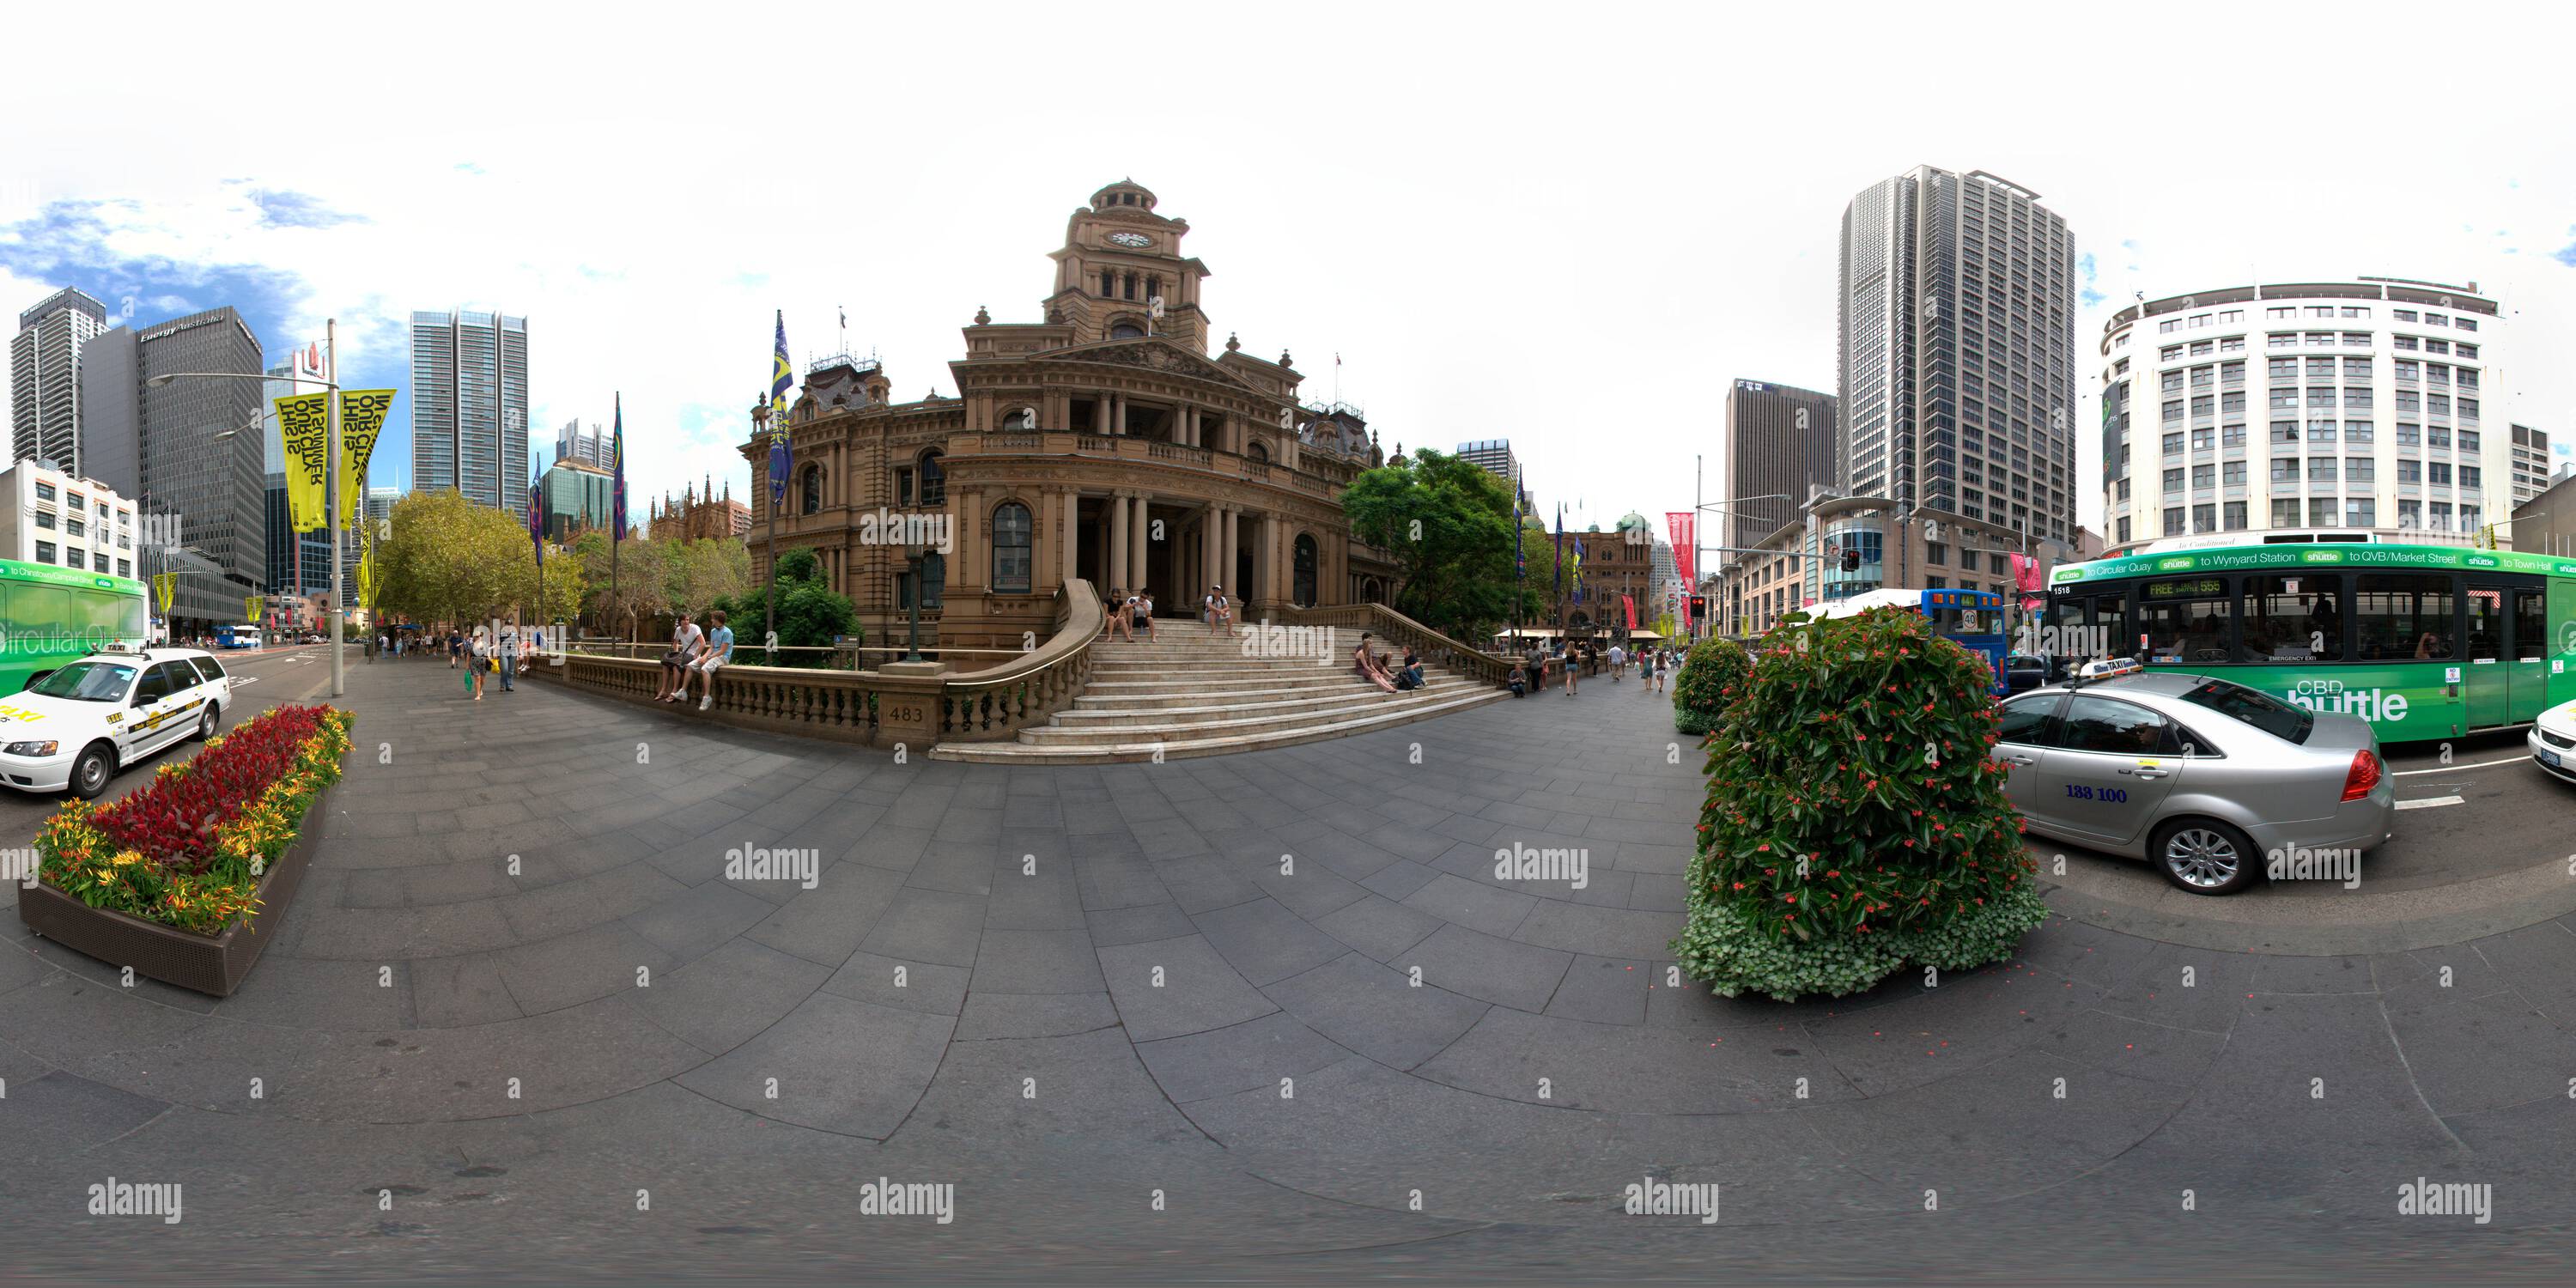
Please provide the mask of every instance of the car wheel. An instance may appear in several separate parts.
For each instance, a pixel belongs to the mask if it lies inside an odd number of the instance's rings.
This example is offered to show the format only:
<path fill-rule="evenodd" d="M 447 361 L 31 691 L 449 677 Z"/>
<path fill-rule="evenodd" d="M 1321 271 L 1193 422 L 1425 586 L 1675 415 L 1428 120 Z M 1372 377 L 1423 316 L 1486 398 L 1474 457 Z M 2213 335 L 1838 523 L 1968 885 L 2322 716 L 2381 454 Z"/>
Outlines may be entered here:
<path fill-rule="evenodd" d="M 213 737 L 219 724 L 220 708 L 216 703 L 209 701 L 197 727 L 194 740 L 202 743 Z"/>
<path fill-rule="evenodd" d="M 2251 883 L 2261 869 L 2258 854 L 2250 838 L 2234 826 L 2208 819 L 2183 819 L 2164 824 L 2154 832 L 2148 856 L 2168 880 L 2185 891 L 2203 895 L 2232 894 Z"/>
<path fill-rule="evenodd" d="M 114 756 L 111 747 L 106 742 L 96 742 L 86 748 L 71 769 L 68 790 L 80 799 L 89 800 L 97 798 L 104 790 L 114 770 Z"/>

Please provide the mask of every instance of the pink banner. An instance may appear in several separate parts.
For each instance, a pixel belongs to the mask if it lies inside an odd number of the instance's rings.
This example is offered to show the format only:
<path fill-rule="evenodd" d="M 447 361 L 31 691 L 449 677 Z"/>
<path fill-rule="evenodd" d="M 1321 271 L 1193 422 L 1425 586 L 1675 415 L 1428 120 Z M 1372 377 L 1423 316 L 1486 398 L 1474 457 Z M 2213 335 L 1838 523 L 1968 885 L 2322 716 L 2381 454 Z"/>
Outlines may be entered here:
<path fill-rule="evenodd" d="M 1669 537 L 1674 551 L 1676 571 L 1686 588 L 1695 588 L 1695 530 L 1696 512 L 1667 512 Z"/>
<path fill-rule="evenodd" d="M 2016 590 L 2029 594 L 2036 594 L 2042 591 L 2042 570 L 2039 560 L 2027 555 L 2017 553 L 2010 556 Z"/>

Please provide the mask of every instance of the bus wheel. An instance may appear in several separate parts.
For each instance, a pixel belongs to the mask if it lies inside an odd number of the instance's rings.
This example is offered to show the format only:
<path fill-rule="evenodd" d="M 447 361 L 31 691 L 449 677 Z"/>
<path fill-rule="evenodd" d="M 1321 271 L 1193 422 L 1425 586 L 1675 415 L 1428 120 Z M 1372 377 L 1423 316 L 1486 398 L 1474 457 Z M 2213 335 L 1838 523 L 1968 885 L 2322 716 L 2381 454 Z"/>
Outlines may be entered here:
<path fill-rule="evenodd" d="M 71 770 L 68 787 L 72 794 L 84 800 L 95 799 L 103 792 L 114 770 L 114 757 L 112 749 L 108 743 L 102 741 L 93 743 L 85 749 Z"/>
<path fill-rule="evenodd" d="M 2262 869 L 2250 838 L 2233 826 L 2204 817 L 2171 821 L 2156 829 L 2147 852 L 2169 882 L 2193 894 L 2225 896 L 2246 887 Z"/>

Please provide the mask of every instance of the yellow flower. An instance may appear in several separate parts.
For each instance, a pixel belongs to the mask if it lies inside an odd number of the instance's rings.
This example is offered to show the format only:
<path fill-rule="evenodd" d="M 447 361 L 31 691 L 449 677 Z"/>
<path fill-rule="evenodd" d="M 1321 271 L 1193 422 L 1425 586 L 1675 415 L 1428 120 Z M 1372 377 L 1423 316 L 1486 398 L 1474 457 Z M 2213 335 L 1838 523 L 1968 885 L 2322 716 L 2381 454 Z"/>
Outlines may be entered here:
<path fill-rule="evenodd" d="M 125 867 L 141 861 L 142 856 L 137 851 L 129 849 L 120 852 L 113 857 L 112 862 L 116 867 Z"/>

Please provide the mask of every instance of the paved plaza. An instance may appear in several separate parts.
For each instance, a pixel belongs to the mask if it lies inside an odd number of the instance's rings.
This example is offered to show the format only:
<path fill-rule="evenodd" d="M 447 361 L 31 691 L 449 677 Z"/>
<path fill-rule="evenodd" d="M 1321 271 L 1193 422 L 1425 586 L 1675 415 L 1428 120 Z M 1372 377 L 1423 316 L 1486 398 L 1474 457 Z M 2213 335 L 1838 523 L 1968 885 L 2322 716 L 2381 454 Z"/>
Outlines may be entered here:
<path fill-rule="evenodd" d="M 1229 757 L 1096 767 L 977 766 L 749 733 L 530 681 L 476 704 L 437 661 L 351 668 L 356 745 L 310 878 L 242 992 L 222 1001 L 139 982 L 0 920 L 2 1209 L 30 1273 L 69 1272 L 114 1256 L 203 1272 L 424 1276 L 507 1256 L 529 1277 L 823 1275 L 862 1266 L 933 1276 L 1084 1274 L 1346 1279 L 1451 1274 L 1624 1279 L 1976 1265 L 2003 1277 L 2076 1273 L 2100 1249 L 2129 1269 L 2221 1273 L 2248 1247 L 2384 1270 L 2561 1246 L 2576 1125 L 2576 933 L 2557 919 L 2451 946 L 2374 956 L 2262 956 L 2096 927 L 2070 895 L 2011 965 L 1803 1005 L 1713 999 L 1666 973 L 1701 776 L 1662 699 L 1604 680 L 1350 739 Z M 85 1187 L 108 1177 L 185 1184 L 185 1223 L 87 1218 Z M 2396 1187 L 2415 1178 L 2492 1185 L 2492 1218 L 2398 1216 Z M 1720 1220 L 1622 1215 L 1625 1187 L 1643 1182 L 1719 1184 Z M 861 1188 L 879 1180 L 953 1185 L 953 1218 L 859 1215 Z M 1498 879 L 1496 850 L 1582 855 L 1582 881 Z"/>

